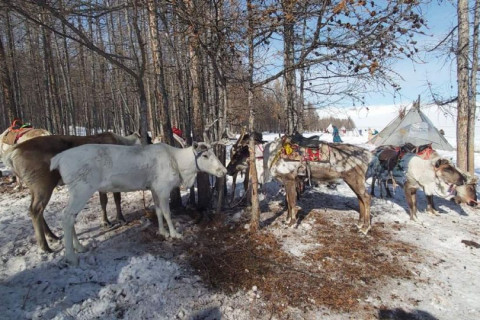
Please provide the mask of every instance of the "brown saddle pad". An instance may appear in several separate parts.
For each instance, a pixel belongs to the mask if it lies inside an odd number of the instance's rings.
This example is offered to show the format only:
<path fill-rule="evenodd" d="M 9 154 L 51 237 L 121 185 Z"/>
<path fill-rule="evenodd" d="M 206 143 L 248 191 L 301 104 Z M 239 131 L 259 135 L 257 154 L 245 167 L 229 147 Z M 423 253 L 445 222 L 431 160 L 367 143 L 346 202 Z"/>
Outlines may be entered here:
<path fill-rule="evenodd" d="M 31 128 L 23 128 L 21 129 L 12 131 L 8 131 L 4 136 L 2 142 L 9 145 L 13 145 L 16 144 L 18 139 L 26 133 L 31 130 L 33 129 Z"/>
<path fill-rule="evenodd" d="M 2 142 L 6 144 L 11 145 L 15 144 L 16 137 L 18 133 L 19 132 L 8 131 L 3 137 L 3 138 Z"/>
<path fill-rule="evenodd" d="M 384 149 L 379 155 L 378 153 L 378 158 L 383 167 L 387 170 L 393 170 L 399 159 L 399 152 L 395 151 L 396 150 Z"/>

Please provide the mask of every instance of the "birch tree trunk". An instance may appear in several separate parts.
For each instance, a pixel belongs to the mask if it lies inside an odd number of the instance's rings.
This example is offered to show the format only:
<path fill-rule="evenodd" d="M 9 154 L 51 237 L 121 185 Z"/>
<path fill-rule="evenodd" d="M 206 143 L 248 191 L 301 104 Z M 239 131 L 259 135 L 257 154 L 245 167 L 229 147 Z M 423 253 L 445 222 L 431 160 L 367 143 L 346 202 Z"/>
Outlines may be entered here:
<path fill-rule="evenodd" d="M 148 16 L 150 37 L 151 41 L 152 55 L 154 70 L 154 75 L 155 83 L 154 88 L 155 96 L 158 102 L 161 102 L 161 126 L 163 131 L 162 134 L 166 143 L 173 146 L 174 142 L 170 117 L 169 98 L 165 81 L 165 74 L 163 60 L 162 48 L 160 44 L 158 30 L 157 9 L 155 1 L 149 0 L 147 4 L 148 6 Z M 182 207 L 182 202 L 179 188 L 175 188 L 170 195 L 170 203 L 171 207 Z"/>
<path fill-rule="evenodd" d="M 205 126 L 204 119 L 204 109 L 201 88 L 201 68 L 199 55 L 198 32 L 195 25 L 189 25 L 188 30 L 188 50 L 190 61 L 190 75 L 192 83 L 192 94 L 193 136 L 193 141 L 203 141 L 203 134 Z M 202 210 L 208 208 L 210 204 L 211 195 L 210 184 L 208 174 L 204 173 L 198 173 L 197 178 L 197 208 Z M 193 0 L 188 0 L 187 4 L 189 11 L 193 13 L 195 10 L 195 4 Z"/>
<path fill-rule="evenodd" d="M 468 167 L 467 157 L 468 153 L 468 121 L 469 99 L 469 73 L 468 68 L 469 46 L 469 27 L 468 4 L 468 0 L 458 0 L 457 14 L 458 16 L 458 34 L 457 69 L 458 95 L 457 118 L 457 166 L 462 170 L 467 171 Z"/>
<path fill-rule="evenodd" d="M 251 0 L 247 0 L 248 28 L 247 34 L 248 38 L 248 99 L 249 121 L 249 129 L 253 134 L 254 128 L 255 113 L 253 104 L 254 92 L 253 76 L 254 68 L 254 20 L 252 2 Z M 260 211 L 258 195 L 258 181 L 255 163 L 255 144 L 254 135 L 251 133 L 249 143 L 249 168 L 251 192 L 251 212 L 250 231 L 255 232 L 259 229 Z"/>
<path fill-rule="evenodd" d="M 294 16 L 293 9 L 296 1 L 292 0 L 282 0 L 282 6 L 284 18 L 284 65 L 285 73 L 284 78 L 285 82 L 284 86 L 285 92 L 285 107 L 287 118 L 287 133 L 292 134 L 294 130 L 297 130 L 298 117 L 296 105 L 296 84 L 295 69 L 291 67 L 295 64 L 294 49 Z"/>
<path fill-rule="evenodd" d="M 468 157 L 467 161 L 468 163 L 468 173 L 474 174 L 475 169 L 475 165 L 474 161 L 475 157 L 475 149 L 474 151 L 475 143 L 475 133 L 476 111 L 477 80 L 478 66 L 478 60 L 479 38 L 480 34 L 479 30 L 480 18 L 480 0 L 476 0 L 474 8 L 473 39 L 472 44 L 472 65 L 470 77 L 470 86 L 471 94 L 469 106 L 468 111 L 468 145 L 467 149 Z"/>

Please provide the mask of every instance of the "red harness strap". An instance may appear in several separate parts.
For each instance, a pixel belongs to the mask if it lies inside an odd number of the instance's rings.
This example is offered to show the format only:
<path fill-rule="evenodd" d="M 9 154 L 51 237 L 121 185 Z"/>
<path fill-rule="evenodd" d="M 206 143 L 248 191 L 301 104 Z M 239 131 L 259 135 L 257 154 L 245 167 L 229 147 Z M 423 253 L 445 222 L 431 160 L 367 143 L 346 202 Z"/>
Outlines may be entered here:
<path fill-rule="evenodd" d="M 19 129 L 14 141 L 14 144 L 16 144 L 21 137 L 28 132 L 34 129 L 32 128 L 22 128 L 24 129 Z"/>
<path fill-rule="evenodd" d="M 429 148 L 427 148 L 422 151 L 415 153 L 419 156 L 423 158 L 421 159 L 428 160 L 429 160 L 433 152 L 433 150 L 430 146 Z"/>

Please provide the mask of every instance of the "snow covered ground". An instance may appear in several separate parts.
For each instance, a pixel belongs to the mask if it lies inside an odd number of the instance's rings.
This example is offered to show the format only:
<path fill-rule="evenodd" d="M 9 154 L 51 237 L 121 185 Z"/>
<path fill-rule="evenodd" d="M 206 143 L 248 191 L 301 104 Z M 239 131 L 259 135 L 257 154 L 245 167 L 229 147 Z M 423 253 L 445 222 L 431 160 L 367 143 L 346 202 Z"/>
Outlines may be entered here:
<path fill-rule="evenodd" d="M 37 247 L 28 212 L 30 197 L 26 189 L 16 193 L 3 177 L 0 189 L 0 319 L 348 319 L 480 319 L 480 249 L 474 245 L 480 242 L 479 209 L 457 205 L 438 198 L 434 199 L 441 216 L 431 216 L 424 212 L 426 202 L 423 194 L 419 194 L 420 222 L 410 222 L 404 195 L 398 189 L 392 200 L 374 198 L 372 202 L 373 228 L 367 237 L 358 234 L 353 226 L 357 218 L 358 203 L 352 191 L 342 182 L 334 190 L 322 185 L 308 189 L 300 200 L 302 221 L 294 228 L 286 227 L 282 189 L 276 184 L 267 185 L 262 205 L 262 228 L 256 238 L 246 232 L 249 216 L 246 207 L 227 208 L 220 217 L 214 216 L 212 221 L 196 224 L 186 210 L 177 212 L 173 217 L 176 226 L 185 235 L 183 240 L 166 241 L 155 234 L 156 226 L 145 218 L 142 192 L 122 193 L 122 208 L 128 223 L 109 229 L 101 227 L 98 195 L 94 196 L 77 218 L 76 227 L 81 242 L 89 248 L 88 252 L 80 255 L 79 267 L 65 266 L 63 262 L 63 243 L 50 242 L 55 253 L 43 253 Z M 66 187 L 58 187 L 44 213 L 46 220 L 57 234 L 61 234 L 61 213 L 68 199 Z M 371 149 L 366 143 L 366 136 L 347 136 L 342 137 L 344 141 Z M 249 266 L 245 268 L 247 253 L 260 252 Z M 480 175 L 480 155 L 476 154 L 476 173 Z M 214 256 L 215 247 L 223 247 L 224 255 Z M 455 159 L 455 152 L 440 152 L 447 158 Z M 241 250 L 254 237 L 254 246 L 248 250 Z M 277 135 L 265 133 L 264 140 L 272 140 Z M 151 196 L 146 194 L 146 207 L 152 206 Z M 322 134 L 322 140 L 332 141 L 331 134 Z M 114 208 L 110 199 L 109 212 L 113 218 Z M 284 278 L 277 279 L 271 276 L 276 272 Z M 9 173 L 0 163 L 0 168 L 5 175 Z M 219 278 L 224 270 L 229 277 Z M 236 191 L 240 192 L 241 178 Z M 356 277 L 358 269 L 362 276 Z"/>

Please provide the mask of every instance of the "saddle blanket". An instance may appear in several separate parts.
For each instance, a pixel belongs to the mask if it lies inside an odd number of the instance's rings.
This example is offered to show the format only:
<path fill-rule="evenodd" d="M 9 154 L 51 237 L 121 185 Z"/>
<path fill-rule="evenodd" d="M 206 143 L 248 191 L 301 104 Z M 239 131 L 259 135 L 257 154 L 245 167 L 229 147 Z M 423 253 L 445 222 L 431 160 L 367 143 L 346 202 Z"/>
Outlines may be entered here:
<path fill-rule="evenodd" d="M 9 145 L 13 145 L 16 144 L 19 139 L 25 134 L 29 131 L 33 129 L 34 128 L 20 128 L 22 129 L 15 130 L 11 130 L 6 133 L 3 138 L 2 142 Z"/>
<path fill-rule="evenodd" d="M 282 149 L 281 156 L 284 160 L 293 161 L 319 162 L 325 162 L 329 160 L 328 145 L 322 145 L 318 148 L 301 147 L 301 146 L 295 144 L 285 143 Z"/>

